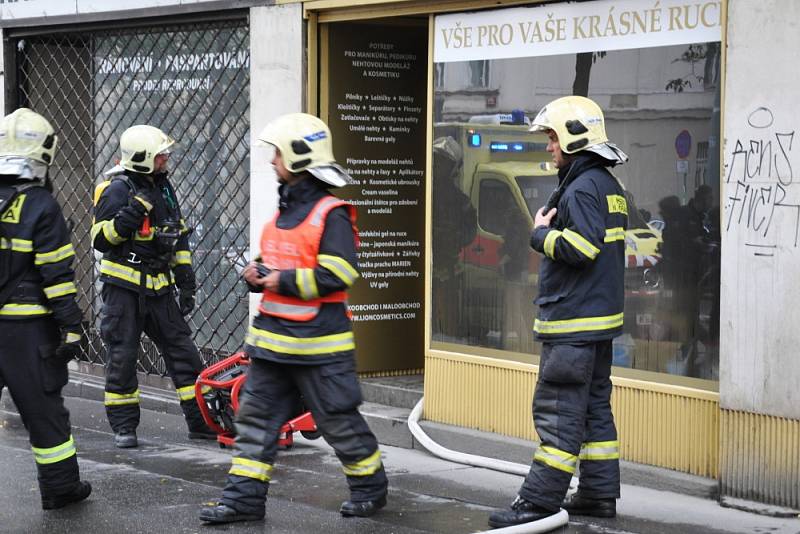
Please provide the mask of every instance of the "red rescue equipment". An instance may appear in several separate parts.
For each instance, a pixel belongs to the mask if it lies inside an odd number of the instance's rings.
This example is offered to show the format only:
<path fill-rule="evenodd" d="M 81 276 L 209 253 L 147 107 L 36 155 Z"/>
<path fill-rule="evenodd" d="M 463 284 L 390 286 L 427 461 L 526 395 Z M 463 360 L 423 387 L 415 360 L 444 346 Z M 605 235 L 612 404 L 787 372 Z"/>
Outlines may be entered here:
<path fill-rule="evenodd" d="M 205 369 L 199 374 L 195 386 L 196 399 L 205 422 L 217 435 L 217 440 L 221 447 L 232 447 L 235 439 L 234 418 L 239 409 L 239 395 L 246 380 L 250 359 L 244 352 L 239 352 Z M 320 434 L 310 412 L 306 411 L 300 401 L 297 415 L 282 426 L 278 441 L 279 446 L 291 447 L 293 443 L 293 433 L 298 431 L 308 439 L 317 439 Z"/>

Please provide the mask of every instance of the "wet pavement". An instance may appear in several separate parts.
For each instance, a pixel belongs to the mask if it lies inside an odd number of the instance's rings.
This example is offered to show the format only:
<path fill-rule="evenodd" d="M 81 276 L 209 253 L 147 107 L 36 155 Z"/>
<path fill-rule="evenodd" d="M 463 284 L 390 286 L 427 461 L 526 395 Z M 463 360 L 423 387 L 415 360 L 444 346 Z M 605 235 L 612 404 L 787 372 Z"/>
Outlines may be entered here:
<path fill-rule="evenodd" d="M 85 502 L 59 511 L 41 511 L 34 464 L 25 431 L 5 392 L 0 407 L 0 468 L 3 474 L 0 484 L 0 532 L 105 534 L 144 533 L 314 533 L 466 533 L 486 530 L 487 515 L 493 508 L 507 506 L 521 483 L 521 477 L 446 462 L 418 450 L 382 446 L 391 486 L 388 507 L 370 519 L 345 519 L 338 514 L 339 503 L 347 497 L 347 486 L 336 457 L 323 440 L 308 441 L 297 435 L 294 448 L 280 452 L 273 478 L 265 521 L 221 526 L 203 526 L 196 517 L 202 503 L 218 498 L 230 461 L 230 452 L 213 443 L 187 440 L 181 416 L 143 410 L 139 449 L 115 449 L 101 402 L 75 398 L 68 399 L 83 478 L 92 482 L 94 494 Z M 800 520 L 765 517 L 720 507 L 716 502 L 682 495 L 625 485 L 618 507 L 619 517 L 611 520 L 571 518 L 570 525 L 555 532 L 563 533 L 648 534 L 686 533 L 713 534 L 722 532 L 800 534 Z"/>

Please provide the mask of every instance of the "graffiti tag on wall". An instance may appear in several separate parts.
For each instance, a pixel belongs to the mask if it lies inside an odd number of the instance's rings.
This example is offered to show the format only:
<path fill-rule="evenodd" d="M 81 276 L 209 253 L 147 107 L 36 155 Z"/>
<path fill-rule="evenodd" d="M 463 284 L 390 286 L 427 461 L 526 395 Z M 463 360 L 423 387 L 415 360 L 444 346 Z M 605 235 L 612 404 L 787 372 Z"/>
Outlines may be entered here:
<path fill-rule="evenodd" d="M 800 228 L 800 188 L 795 182 L 792 161 L 795 130 L 776 124 L 776 117 L 768 107 L 758 107 L 749 114 L 744 134 L 733 142 L 726 159 L 727 163 L 724 225 L 726 232 L 736 227 L 746 232 L 745 245 L 757 256 L 772 257 L 781 247 L 797 247 Z M 780 233 L 775 229 L 779 220 L 782 227 Z"/>

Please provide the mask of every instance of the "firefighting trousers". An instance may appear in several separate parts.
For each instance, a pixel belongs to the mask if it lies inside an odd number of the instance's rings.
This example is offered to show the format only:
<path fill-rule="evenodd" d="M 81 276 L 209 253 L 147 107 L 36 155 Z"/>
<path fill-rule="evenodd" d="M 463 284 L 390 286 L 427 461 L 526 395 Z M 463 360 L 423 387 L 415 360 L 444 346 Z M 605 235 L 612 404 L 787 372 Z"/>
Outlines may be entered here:
<path fill-rule="evenodd" d="M 533 401 L 533 420 L 541 442 L 534 456 L 530 470 L 518 494 L 525 499 L 547 509 L 558 510 L 580 459 L 579 488 L 581 495 L 592 498 L 618 498 L 620 493 L 619 458 L 619 444 L 610 404 L 612 385 L 610 379 L 612 352 L 612 342 L 608 340 L 583 345 L 543 344 L 538 380 Z"/>
<path fill-rule="evenodd" d="M 100 332 L 107 351 L 105 401 L 107 417 L 114 432 L 137 429 L 140 418 L 139 393 L 136 370 L 141 332 L 146 333 L 159 349 L 166 365 L 167 371 L 174 384 L 190 431 L 202 431 L 207 429 L 195 400 L 194 384 L 202 366 L 198 351 L 191 338 L 191 330 L 180 312 L 172 293 L 156 296 L 146 296 L 143 313 L 139 313 L 139 294 L 134 291 L 105 283 L 102 289 L 103 305 Z"/>
<path fill-rule="evenodd" d="M 37 468 L 39 485 L 42 498 L 55 498 L 73 491 L 79 480 L 79 471 L 74 441 L 72 437 L 68 410 L 64 406 L 61 390 L 68 380 L 67 362 L 56 357 L 55 352 L 60 340 L 58 328 L 52 319 L 46 317 L 27 320 L 0 320 L 0 391 L 4 384 L 8 389 L 27 429 Z"/>
<path fill-rule="evenodd" d="M 277 450 L 277 442 L 282 425 L 296 414 L 300 394 L 306 408 L 311 412 L 323 437 L 333 448 L 343 467 L 353 501 L 377 500 L 386 494 L 388 484 L 376 438 L 357 409 L 362 399 L 353 359 L 320 365 L 292 365 L 253 359 L 242 394 L 240 408 L 236 418 L 236 448 L 221 502 L 244 513 L 263 514 L 265 501 Z"/>

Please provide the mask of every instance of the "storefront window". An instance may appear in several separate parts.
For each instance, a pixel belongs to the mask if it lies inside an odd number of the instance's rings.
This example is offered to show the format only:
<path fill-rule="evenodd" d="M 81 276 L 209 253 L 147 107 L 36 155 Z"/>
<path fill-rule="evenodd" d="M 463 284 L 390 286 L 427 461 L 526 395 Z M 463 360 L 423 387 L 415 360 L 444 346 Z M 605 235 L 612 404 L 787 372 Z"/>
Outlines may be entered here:
<path fill-rule="evenodd" d="M 719 41 L 671 45 L 528 57 L 497 58 L 485 61 L 496 95 L 464 92 L 461 88 L 475 85 L 476 61 L 473 54 L 462 63 L 448 56 L 448 79 L 435 81 L 435 101 L 433 161 L 433 280 L 432 341 L 532 354 L 539 351 L 532 334 L 540 257 L 528 244 L 534 215 L 558 183 L 542 134 L 529 134 L 529 122 L 548 101 L 570 94 L 583 94 L 597 101 L 604 110 L 608 137 L 630 155 L 630 163 L 613 169 L 628 191 L 629 227 L 626 233 L 625 333 L 614 341 L 614 365 L 704 379 L 718 379 L 720 237 L 719 224 Z M 436 66 L 435 75 L 445 70 Z"/>

